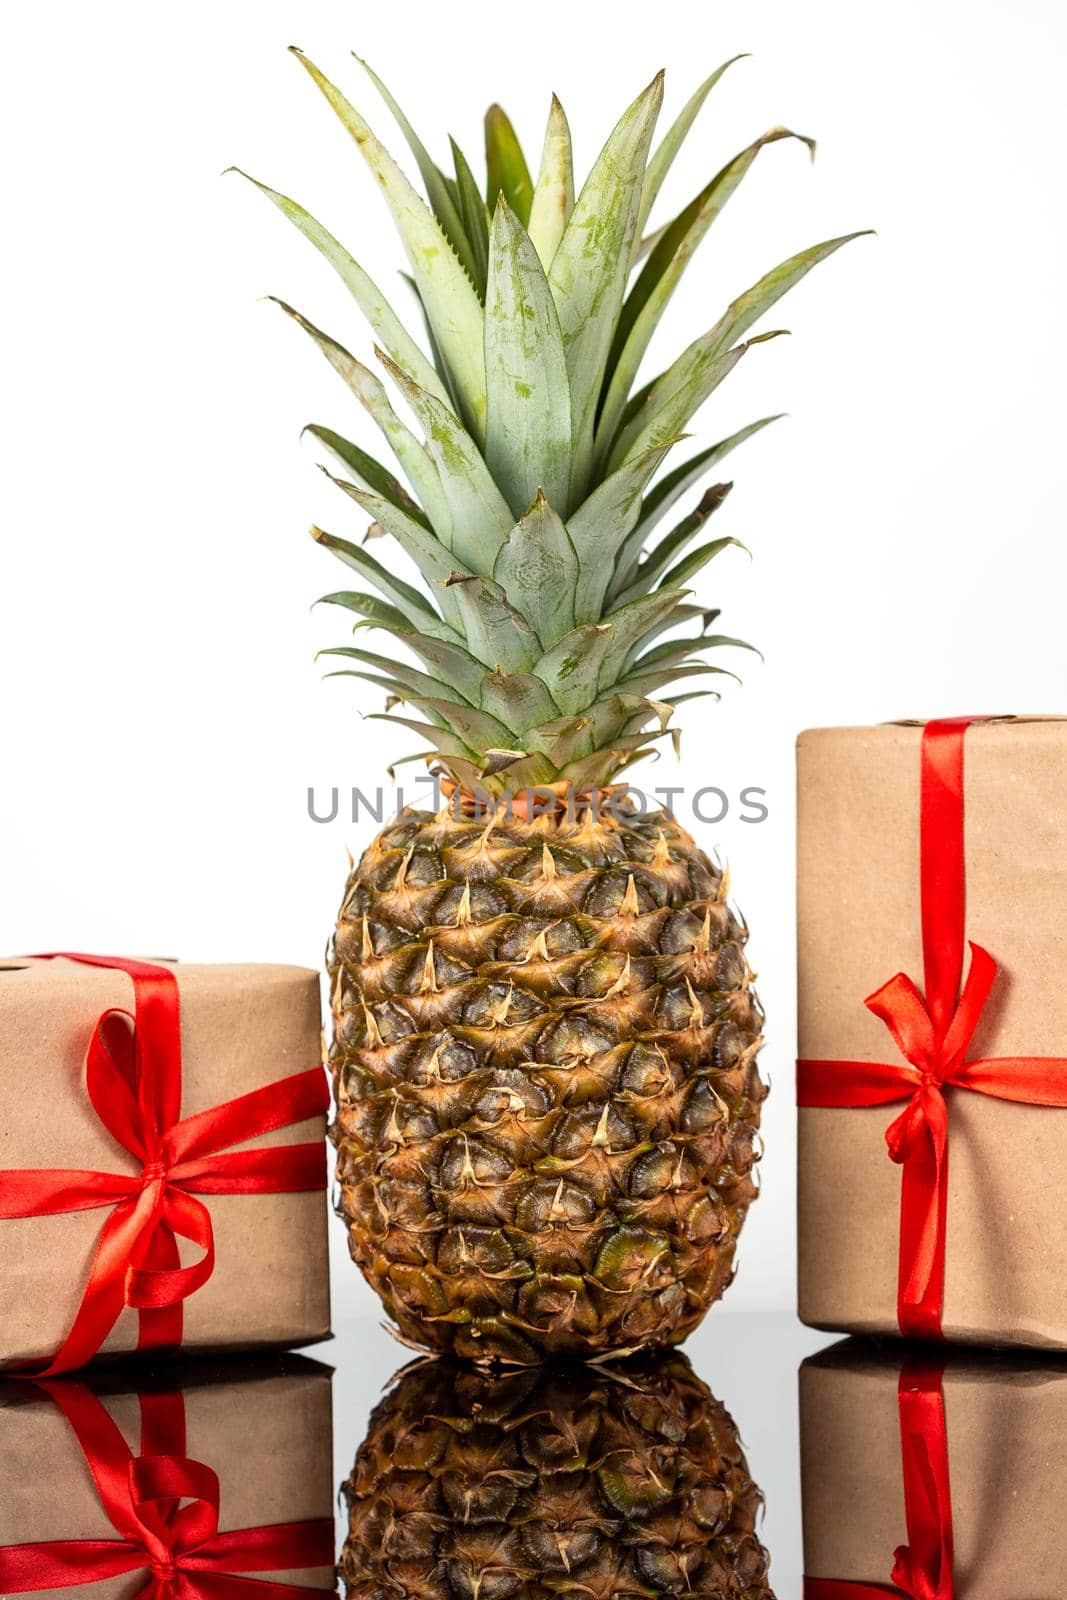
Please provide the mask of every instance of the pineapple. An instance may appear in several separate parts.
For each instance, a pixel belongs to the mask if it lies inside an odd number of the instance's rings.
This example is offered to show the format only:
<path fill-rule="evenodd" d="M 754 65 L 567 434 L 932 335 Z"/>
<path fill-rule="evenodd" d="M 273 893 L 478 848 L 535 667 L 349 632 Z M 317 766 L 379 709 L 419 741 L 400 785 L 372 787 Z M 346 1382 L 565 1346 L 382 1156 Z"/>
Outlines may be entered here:
<path fill-rule="evenodd" d="M 337 1169 L 351 1252 L 406 1341 L 478 1361 L 535 1362 L 549 1355 L 599 1356 L 682 1340 L 730 1281 L 738 1232 L 753 1196 L 762 1085 L 756 1065 L 762 1021 L 724 875 L 668 813 L 644 814 L 617 778 L 671 733 L 677 706 L 712 690 L 677 686 L 726 671 L 706 656 L 742 643 L 715 631 L 717 612 L 692 596 L 692 580 L 737 540 L 703 535 L 731 485 L 714 483 L 667 533 L 662 524 L 682 496 L 774 417 L 763 417 L 662 471 L 697 410 L 748 351 L 776 334 L 749 332 L 765 311 L 846 238 L 804 249 L 761 278 L 660 374 L 635 389 L 652 335 L 695 249 L 765 145 L 799 137 L 776 126 L 728 161 L 675 219 L 649 234 L 649 216 L 681 143 L 728 62 L 701 85 L 656 146 L 652 139 L 664 87 L 661 73 L 622 115 L 575 199 L 568 120 L 553 99 L 536 179 L 501 108 L 486 116 L 486 197 L 453 141 L 454 177 L 438 169 L 384 85 L 374 79 L 410 146 L 429 200 L 426 204 L 350 102 L 300 51 L 295 53 L 374 172 L 406 248 L 429 355 L 345 247 L 293 199 L 256 184 L 337 270 L 373 330 L 377 372 L 287 305 L 382 433 L 406 483 L 357 443 L 321 424 L 309 429 L 339 468 L 333 481 L 407 557 L 421 588 L 362 544 L 315 527 L 312 535 L 356 574 L 361 587 L 325 597 L 356 616 L 357 642 L 325 652 L 386 693 L 386 719 L 416 734 L 452 798 L 435 810 L 406 809 L 370 846 L 347 883 L 331 955 Z M 394 641 L 369 650 L 364 629 Z"/>
<path fill-rule="evenodd" d="M 755 1532 L 763 1501 L 750 1477 L 734 1424 L 679 1352 L 668 1357 L 604 1367 L 590 1365 L 490 1374 L 427 1360 L 408 1370 L 376 1409 L 347 1485 L 348 1533 L 340 1565 L 349 1600 L 406 1600 L 543 1600 L 563 1594 L 605 1600 L 620 1596 L 687 1595 L 708 1600 L 774 1600 L 767 1578 L 769 1559 Z"/>

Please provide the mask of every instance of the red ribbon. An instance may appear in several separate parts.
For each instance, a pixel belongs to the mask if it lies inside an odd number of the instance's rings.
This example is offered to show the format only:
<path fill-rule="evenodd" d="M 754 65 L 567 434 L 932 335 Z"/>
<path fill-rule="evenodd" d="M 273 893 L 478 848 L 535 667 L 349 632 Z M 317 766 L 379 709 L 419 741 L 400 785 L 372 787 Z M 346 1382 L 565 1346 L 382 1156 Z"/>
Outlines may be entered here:
<path fill-rule="evenodd" d="M 184 1403 L 180 1392 L 141 1395 L 141 1454 L 135 1457 L 105 1407 L 80 1383 L 43 1383 L 37 1386 L 62 1410 L 82 1450 L 102 1506 L 119 1538 L 51 1541 L 0 1548 L 0 1592 L 17 1593 L 76 1586 L 143 1570 L 147 1576 L 136 1596 L 156 1600 L 300 1600 L 332 1595 L 334 1591 L 233 1575 L 333 1566 L 333 1519 L 325 1518 L 219 1533 L 220 1486 L 213 1469 L 186 1456 Z"/>
<path fill-rule="evenodd" d="M 898 1383 L 898 1401 L 908 1544 L 897 1547 L 889 1585 L 837 1580 L 804 1578 L 804 1600 L 883 1600 L 886 1595 L 907 1596 L 911 1600 L 953 1600 L 953 1534 L 947 1436 L 943 1390 L 943 1363 L 905 1362 Z"/>
<path fill-rule="evenodd" d="M 964 738 L 972 717 L 927 723 L 922 736 L 920 833 L 922 933 L 926 997 L 904 973 L 898 973 L 864 1002 L 887 1026 L 905 1061 L 891 1064 L 843 1060 L 799 1060 L 797 1090 L 800 1107 L 869 1107 L 907 1100 L 907 1105 L 885 1134 L 891 1159 L 902 1166 L 901 1214 L 897 1314 L 901 1333 L 913 1338 L 942 1339 L 948 1176 L 948 1113 L 944 1090 L 954 1086 L 1015 1103 L 1067 1108 L 1067 1058 L 1022 1057 L 966 1060 L 967 1052 L 998 972 L 996 961 L 986 950 L 971 942 L 971 963 L 961 992 L 965 941 Z"/>
<path fill-rule="evenodd" d="M 111 1213 L 101 1230 L 83 1297 L 72 1326 L 59 1351 L 40 1368 L 41 1377 L 74 1370 L 97 1352 L 126 1305 L 139 1311 L 139 1348 L 181 1344 L 183 1325 L 182 1303 L 211 1277 L 215 1262 L 211 1215 L 197 1194 L 263 1194 L 323 1190 L 326 1185 L 325 1146 L 320 1142 L 232 1151 L 228 1147 L 326 1112 L 329 1089 L 321 1066 L 305 1071 L 181 1120 L 182 1064 L 178 983 L 171 969 L 140 961 L 62 953 L 62 958 L 123 971 L 133 979 L 135 1013 L 114 1009 L 103 1013 L 93 1029 L 86 1056 L 86 1085 L 95 1113 L 114 1138 L 140 1164 L 138 1173 L 30 1169 L 0 1171 L 0 1219 L 60 1214 L 107 1207 Z M 184 1238 L 200 1248 L 200 1259 L 182 1267 L 177 1239 Z"/>

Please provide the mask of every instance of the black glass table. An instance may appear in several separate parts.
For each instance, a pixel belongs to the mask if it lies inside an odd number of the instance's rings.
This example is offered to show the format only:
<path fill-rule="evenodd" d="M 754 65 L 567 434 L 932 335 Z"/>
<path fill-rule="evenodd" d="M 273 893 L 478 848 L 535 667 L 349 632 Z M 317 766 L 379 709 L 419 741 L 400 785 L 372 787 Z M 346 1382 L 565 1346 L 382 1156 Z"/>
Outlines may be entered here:
<path fill-rule="evenodd" d="M 746 1312 L 717 1306 L 683 1351 L 577 1367 L 552 1366 L 486 1374 L 425 1359 L 399 1345 L 373 1317 L 342 1319 L 335 1338 L 298 1355 L 114 1363 L 54 1382 L 0 1380 L 0 1595 L 83 1592 L 87 1600 L 298 1600 L 331 1594 L 335 1554 L 356 1600 L 838 1600 L 1065 1600 L 1067 1591 L 1067 1362 L 1051 1353 L 1006 1354 L 837 1339 L 806 1330 L 787 1312 Z"/>

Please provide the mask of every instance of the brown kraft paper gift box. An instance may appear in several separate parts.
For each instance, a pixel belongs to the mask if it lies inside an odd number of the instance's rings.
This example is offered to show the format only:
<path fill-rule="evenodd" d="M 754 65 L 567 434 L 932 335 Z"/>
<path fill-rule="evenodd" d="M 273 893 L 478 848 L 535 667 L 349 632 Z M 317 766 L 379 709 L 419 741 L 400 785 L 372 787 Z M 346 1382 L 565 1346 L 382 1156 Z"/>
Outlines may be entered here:
<path fill-rule="evenodd" d="M 0 963 L 0 1168 L 72 1168 L 134 1173 L 138 1163 L 112 1137 L 97 1116 L 86 1092 L 85 1061 L 88 1039 L 99 1016 L 110 1007 L 133 1010 L 133 988 L 126 973 L 63 960 L 14 960 Z M 326 1194 L 318 1192 L 199 1195 L 211 1215 L 216 1257 L 211 1278 L 183 1302 L 183 1350 L 292 1345 L 324 1338 L 330 1329 Z M 312 1067 L 321 1061 L 319 977 L 309 969 L 285 966 L 174 964 L 181 1009 L 183 1119 Z M 0 1366 L 44 1357 L 59 1348 L 78 1310 L 107 1209 L 0 1220 Z M 324 1141 L 325 1117 L 317 1117 L 253 1137 L 250 1148 Z M 138 1313 L 126 1308 L 101 1348 L 104 1355 L 133 1350 L 138 1342 Z M 200 1253 L 180 1242 L 183 1263 Z"/>
<path fill-rule="evenodd" d="M 256 1363 L 202 1364 L 181 1362 L 171 1372 L 101 1369 L 41 1386 L 16 1380 L 0 1380 L 0 1568 L 24 1546 L 55 1541 L 117 1541 L 121 1536 L 107 1515 L 83 1448 L 55 1395 L 70 1406 L 72 1393 L 81 1412 L 90 1422 L 101 1406 L 134 1458 L 140 1455 L 145 1417 L 161 1405 L 184 1426 L 184 1455 L 218 1475 L 218 1535 L 291 1523 L 321 1522 L 323 1527 L 313 1544 L 325 1554 L 332 1547 L 333 1503 L 331 1369 L 299 1356 L 264 1357 Z M 83 1585 L 35 1591 L 56 1600 L 83 1593 L 97 1600 L 116 1600 L 137 1593 L 151 1574 L 137 1570 Z M 251 1572 L 255 1579 L 328 1590 L 333 1588 L 333 1567 L 326 1565 Z M 196 1573 L 176 1580 L 176 1593 L 198 1594 Z M 71 1562 L 76 1577 L 86 1557 L 76 1551 Z M 208 1574 L 203 1592 L 210 1595 L 220 1580 Z"/>
<path fill-rule="evenodd" d="M 798 946 L 799 1057 L 806 1060 L 900 1061 L 887 1027 L 864 1006 L 864 999 L 899 971 L 923 985 L 919 834 L 921 725 L 891 725 L 806 731 L 798 740 Z M 1067 1056 L 1067 719 L 1009 718 L 971 724 L 964 743 L 966 938 L 989 950 L 1000 969 L 966 1057 Z M 958 1088 L 948 1088 L 949 1146 L 943 1332 L 949 1340 L 1067 1349 L 1067 1110 L 1007 1102 Z M 798 1111 L 799 1313 L 809 1326 L 862 1333 L 896 1334 L 901 1167 L 888 1158 L 885 1135 L 901 1104 L 852 1109 L 803 1107 Z"/>
<path fill-rule="evenodd" d="M 1055 1359 L 958 1351 L 950 1355 L 941 1383 L 950 1498 L 948 1523 L 954 1552 L 954 1585 L 943 1591 L 963 1600 L 1059 1600 L 1067 1593 L 1067 1525 L 1061 1511 L 1067 1484 L 1067 1368 Z M 867 1349 L 852 1340 L 804 1361 L 799 1379 L 805 1573 L 810 1594 L 824 1584 L 888 1585 L 896 1549 L 908 1543 L 898 1386 L 905 1362 L 902 1354 Z M 925 1499 L 917 1482 L 914 1493 L 922 1518 Z M 911 1545 L 921 1560 L 922 1538 Z"/>

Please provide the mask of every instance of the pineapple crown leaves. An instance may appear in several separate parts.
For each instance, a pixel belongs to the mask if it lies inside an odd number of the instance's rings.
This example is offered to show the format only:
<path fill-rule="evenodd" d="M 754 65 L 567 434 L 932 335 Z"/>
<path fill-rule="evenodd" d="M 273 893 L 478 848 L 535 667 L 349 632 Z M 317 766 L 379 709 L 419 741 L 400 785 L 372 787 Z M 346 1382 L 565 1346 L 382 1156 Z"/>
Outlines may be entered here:
<path fill-rule="evenodd" d="M 659 527 L 678 501 L 733 450 L 779 417 L 764 416 L 660 473 L 701 407 L 749 350 L 783 331 L 751 333 L 758 320 L 814 267 L 858 234 L 830 239 L 787 258 L 734 300 L 717 322 L 635 392 L 654 333 L 696 250 L 765 147 L 784 141 L 814 142 L 783 127 L 773 128 L 728 160 L 673 220 L 647 231 L 662 185 L 704 103 L 733 60 L 706 77 L 658 142 L 653 138 L 664 92 L 661 72 L 627 108 L 577 191 L 568 118 L 553 96 L 538 166 L 531 170 L 509 117 L 497 104 L 485 115 L 485 189 L 454 139 L 451 171 L 438 167 L 385 84 L 361 62 L 397 124 L 421 177 L 424 199 L 351 101 L 295 46 L 292 50 L 370 166 L 401 237 L 428 340 L 424 348 L 349 250 L 296 200 L 250 178 L 336 271 L 370 327 L 376 371 L 282 300 L 276 303 L 315 343 L 382 435 L 399 473 L 325 423 L 305 429 L 332 459 L 331 478 L 410 559 L 423 585 L 409 584 L 363 546 L 314 527 L 313 536 L 358 575 L 362 586 L 322 597 L 355 614 L 354 629 L 388 634 L 418 666 L 352 645 L 323 652 L 353 662 L 339 673 L 368 679 L 387 693 L 387 719 L 418 731 L 458 783 L 494 792 L 526 783 L 606 784 L 668 732 L 675 706 L 708 690 L 664 697 L 663 690 L 679 681 L 726 672 L 703 659 L 710 649 L 752 647 L 709 629 L 718 613 L 690 601 L 690 581 L 737 539 L 698 540 L 731 487 L 718 482 L 666 533 Z M 677 633 L 696 619 L 696 635 Z"/>

